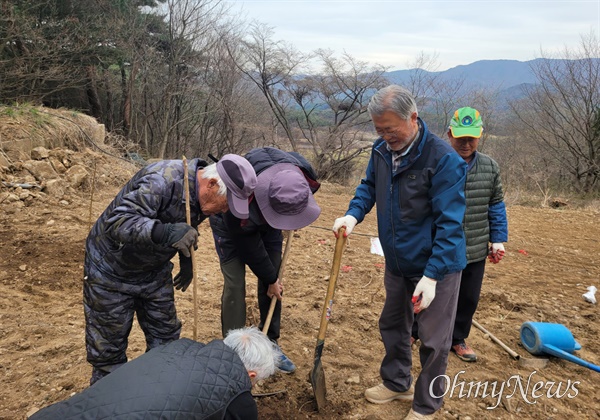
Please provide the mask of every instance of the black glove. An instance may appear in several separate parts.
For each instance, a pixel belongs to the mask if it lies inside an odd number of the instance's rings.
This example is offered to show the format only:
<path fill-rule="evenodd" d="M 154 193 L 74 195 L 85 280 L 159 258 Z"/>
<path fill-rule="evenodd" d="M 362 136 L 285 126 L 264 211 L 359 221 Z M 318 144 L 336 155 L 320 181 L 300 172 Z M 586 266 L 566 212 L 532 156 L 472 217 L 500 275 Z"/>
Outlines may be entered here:
<path fill-rule="evenodd" d="M 169 223 L 167 224 L 162 224 L 157 226 L 157 233 L 153 232 L 153 235 L 158 234 L 158 229 L 160 229 L 160 243 L 166 246 L 171 246 L 175 248 L 186 257 L 190 257 L 189 249 L 193 245 L 195 250 L 197 247 L 198 231 L 186 223 Z"/>
<path fill-rule="evenodd" d="M 193 279 L 193 269 L 192 260 L 190 257 L 186 257 L 180 253 L 179 255 L 180 269 L 179 273 L 174 277 L 173 283 L 176 289 L 185 292 L 191 283 Z"/>

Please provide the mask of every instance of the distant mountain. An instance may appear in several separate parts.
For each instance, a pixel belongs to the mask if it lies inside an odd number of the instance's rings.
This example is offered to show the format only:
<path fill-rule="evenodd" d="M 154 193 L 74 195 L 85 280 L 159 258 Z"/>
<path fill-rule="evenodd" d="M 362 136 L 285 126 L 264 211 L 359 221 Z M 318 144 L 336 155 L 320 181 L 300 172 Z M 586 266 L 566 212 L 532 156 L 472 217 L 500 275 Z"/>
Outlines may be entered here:
<path fill-rule="evenodd" d="M 441 72 L 425 72 L 438 76 L 443 80 L 451 80 L 464 79 L 465 88 L 471 88 L 485 86 L 493 89 L 504 90 L 525 83 L 536 84 L 536 78 L 530 66 L 537 60 L 528 61 L 524 62 L 515 60 L 482 60 L 466 65 L 460 65 Z M 391 82 L 399 84 L 408 84 L 412 76 L 417 70 L 411 69 L 409 70 L 399 70 L 386 73 L 386 75 Z"/>
<path fill-rule="evenodd" d="M 509 103 L 515 100 L 520 99 L 526 96 L 526 92 L 534 87 L 535 87 L 535 83 L 522 83 L 507 88 L 499 90 L 497 97 L 497 108 L 501 110 L 507 109 Z"/>
<path fill-rule="evenodd" d="M 463 80 L 462 90 L 466 93 L 478 88 L 485 88 L 497 93 L 495 107 L 500 111 L 505 111 L 509 109 L 509 103 L 524 97 L 528 88 L 535 86 L 537 79 L 532 69 L 538 61 L 547 59 L 537 59 L 524 62 L 515 60 L 482 60 L 466 65 L 460 65 L 441 72 L 429 72 L 419 69 L 399 70 L 386 73 L 386 76 L 390 82 L 408 86 L 412 77 L 415 77 L 416 72 L 424 72 L 429 75 L 438 77 L 441 82 Z"/>
<path fill-rule="evenodd" d="M 424 74 L 438 77 L 442 81 L 450 81 L 463 80 L 462 91 L 457 94 L 467 94 L 478 88 L 485 88 L 494 94 L 495 101 L 494 106 L 498 111 L 505 111 L 509 110 L 512 102 L 524 98 L 530 90 L 538 84 L 533 68 L 546 62 L 559 68 L 569 61 L 558 59 L 539 58 L 527 61 L 507 60 L 481 60 L 465 65 L 461 65 L 439 72 L 430 72 L 420 69 L 398 70 L 384 73 L 385 77 L 392 83 L 403 85 L 410 88 L 411 78 L 422 79 Z M 420 111 L 436 114 L 438 110 L 434 99 L 428 102 Z M 372 89 L 366 92 L 367 97 L 376 92 Z M 600 60 L 600 58 L 594 58 L 591 60 Z M 417 72 L 422 73 L 416 77 Z"/>

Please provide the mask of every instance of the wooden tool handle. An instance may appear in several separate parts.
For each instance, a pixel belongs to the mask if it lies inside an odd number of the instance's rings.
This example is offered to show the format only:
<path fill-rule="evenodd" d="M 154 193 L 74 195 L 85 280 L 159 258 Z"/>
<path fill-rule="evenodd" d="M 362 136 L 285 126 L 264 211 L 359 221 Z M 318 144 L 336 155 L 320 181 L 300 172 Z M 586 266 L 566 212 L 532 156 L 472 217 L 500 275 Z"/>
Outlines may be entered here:
<path fill-rule="evenodd" d="M 193 339 L 197 340 L 197 325 L 198 321 L 197 306 L 197 293 L 196 270 L 196 265 L 194 255 L 194 245 L 192 245 L 189 250 L 192 263 L 192 283 L 194 316 L 193 331 Z M 182 157 L 183 165 L 184 188 L 185 200 L 186 220 L 187 224 L 191 226 L 190 196 L 187 158 L 183 155 Z"/>
<path fill-rule="evenodd" d="M 332 307 L 335 288 L 340 267 L 343 250 L 346 242 L 345 227 L 342 226 L 338 231 L 338 234 L 336 242 L 333 262 L 325 302 L 322 313 L 320 325 L 317 340 L 319 341 L 324 340 L 328 322 Z"/>
<path fill-rule="evenodd" d="M 278 277 L 280 281 L 283 277 L 287 260 L 288 260 L 289 252 L 290 251 L 293 234 L 294 231 L 288 231 L 288 234 L 285 248 L 281 263 L 280 265 Z M 266 335 L 270 325 L 274 311 L 277 301 L 277 297 L 273 296 L 271 300 L 269 311 L 266 319 L 264 324 L 262 332 Z"/>
<path fill-rule="evenodd" d="M 472 324 L 477 328 L 481 330 L 484 334 L 487 334 L 490 338 L 491 339 L 499 345 L 513 358 L 518 360 L 520 357 L 519 355 L 505 344 L 491 333 L 488 331 L 476 321 L 472 319 Z"/>

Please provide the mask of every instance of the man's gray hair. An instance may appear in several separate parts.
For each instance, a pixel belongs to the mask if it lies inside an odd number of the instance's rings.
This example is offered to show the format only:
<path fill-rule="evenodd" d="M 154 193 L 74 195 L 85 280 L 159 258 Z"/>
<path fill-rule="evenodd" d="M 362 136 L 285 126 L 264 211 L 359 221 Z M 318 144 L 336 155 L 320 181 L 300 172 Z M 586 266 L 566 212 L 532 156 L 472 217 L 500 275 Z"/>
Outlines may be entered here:
<path fill-rule="evenodd" d="M 219 187 L 218 195 L 225 195 L 227 192 L 227 188 L 225 184 L 219 175 L 217 170 L 216 163 L 213 163 L 204 168 L 201 178 L 208 179 L 213 178 L 217 180 Z"/>
<path fill-rule="evenodd" d="M 399 85 L 390 85 L 381 89 L 374 94 L 370 100 L 368 107 L 368 110 L 371 117 L 376 116 L 381 116 L 384 112 L 389 111 L 394 112 L 402 118 L 408 120 L 414 112 L 418 112 L 416 103 L 413 96 L 410 91 Z"/>
<path fill-rule="evenodd" d="M 244 328 L 230 330 L 224 340 L 225 344 L 236 352 L 244 364 L 248 371 L 255 371 L 257 380 L 263 380 L 274 374 L 278 367 L 282 352 L 278 348 L 268 337 L 255 327 L 246 327 Z"/>

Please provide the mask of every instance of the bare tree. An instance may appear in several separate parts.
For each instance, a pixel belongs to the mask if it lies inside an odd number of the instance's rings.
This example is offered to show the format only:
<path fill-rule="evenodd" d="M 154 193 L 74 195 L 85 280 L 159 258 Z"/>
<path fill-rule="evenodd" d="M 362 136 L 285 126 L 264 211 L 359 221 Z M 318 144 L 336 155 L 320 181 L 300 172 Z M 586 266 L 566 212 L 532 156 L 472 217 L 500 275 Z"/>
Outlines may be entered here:
<path fill-rule="evenodd" d="M 154 139 L 151 144 L 154 154 L 161 159 L 167 156 L 177 156 L 193 147 L 197 147 L 198 137 L 204 121 L 205 101 L 208 96 L 205 82 L 206 72 L 212 69 L 206 64 L 219 41 L 219 22 L 227 13 L 228 6 L 220 0 L 168 0 L 164 11 L 168 29 L 157 43 L 156 48 L 148 58 L 150 61 L 141 65 L 146 73 L 139 75 L 149 82 L 143 88 L 144 100 L 137 103 L 145 105 L 143 113 L 145 121 L 152 125 L 148 128 Z"/>
<path fill-rule="evenodd" d="M 429 128 L 433 132 L 443 136 L 447 127 L 448 119 L 456 108 L 456 104 L 464 103 L 464 77 L 452 79 L 443 78 L 438 70 L 440 66 L 437 53 L 429 54 L 422 52 L 406 65 L 410 72 L 406 88 L 410 90 L 417 104 L 420 116 L 425 120 Z"/>
<path fill-rule="evenodd" d="M 428 99 L 428 106 L 424 107 L 423 112 L 420 112 L 427 122 L 429 129 L 433 132 L 443 136 L 447 130 L 449 120 L 457 108 L 465 106 L 476 107 L 473 103 L 473 95 L 465 91 L 464 84 L 464 76 L 459 78 L 449 79 L 436 78 L 432 83 L 430 87 L 431 95 Z"/>
<path fill-rule="evenodd" d="M 578 191 L 587 193 L 598 190 L 600 185 L 600 137 L 595 125 L 597 123 L 600 104 L 600 51 L 597 37 L 593 34 L 582 38 L 578 49 L 564 49 L 558 60 L 542 55 L 542 59 L 536 60 L 532 68 L 538 80 L 538 84 L 526 90 L 526 99 L 510 104 L 515 116 L 522 126 L 521 131 L 526 137 L 551 153 L 556 163 L 571 174 Z"/>
<path fill-rule="evenodd" d="M 429 103 L 429 99 L 433 96 L 436 90 L 435 86 L 439 77 L 439 73 L 437 71 L 439 67 L 439 54 L 436 53 L 430 54 L 421 51 L 418 56 L 406 64 L 410 72 L 408 84 L 406 87 L 412 94 L 416 102 L 419 109 L 423 108 Z"/>
<path fill-rule="evenodd" d="M 202 115 L 203 120 L 201 128 L 198 134 L 198 141 L 205 147 L 198 151 L 202 154 L 210 153 L 220 156 L 226 153 L 241 153 L 257 146 L 262 139 L 262 125 L 269 125 L 269 114 L 264 112 L 267 107 L 265 99 L 255 84 L 247 80 L 236 65 L 236 61 L 239 57 L 242 46 L 238 41 L 240 28 L 229 21 L 222 28 L 219 41 L 211 51 L 210 57 L 206 57 L 206 67 L 202 81 L 206 86 L 206 90 Z"/>
<path fill-rule="evenodd" d="M 256 85 L 264 96 L 276 123 L 273 127 L 276 134 L 279 128 L 294 151 L 310 152 L 308 158 L 312 159 L 316 170 L 321 178 L 342 181 L 352 173 L 353 162 L 371 143 L 364 140 L 370 135 L 366 107 L 370 94 L 387 83 L 383 75 L 385 68 L 378 66 L 370 67 L 347 54 L 337 59 L 331 51 L 318 50 L 310 54 L 302 54 L 286 43 L 274 41 L 272 29 L 265 25 L 255 24 L 251 28 L 250 37 L 243 42 L 243 48 L 236 61 L 248 79 Z M 303 73 L 304 65 L 310 62 L 318 64 L 320 70 Z"/>
<path fill-rule="evenodd" d="M 349 54 L 344 54 L 338 59 L 330 50 L 316 50 L 315 57 L 321 65 L 320 73 L 313 75 L 287 79 L 283 87 L 295 103 L 297 111 L 293 120 L 295 128 L 301 133 L 304 140 L 312 150 L 316 169 L 320 177 L 345 182 L 352 173 L 355 160 L 359 155 L 372 146 L 373 135 L 367 110 L 368 102 L 372 93 L 387 83 L 384 77 L 385 68 L 381 66 L 370 66 L 366 63 L 357 60 Z"/>
<path fill-rule="evenodd" d="M 272 40 L 273 30 L 267 25 L 256 23 L 251 25 L 248 39 L 242 41 L 244 47 L 236 61 L 240 69 L 250 81 L 256 84 L 266 99 L 272 113 L 284 132 L 293 150 L 298 151 L 297 142 L 293 133 L 289 117 L 290 108 L 293 98 L 285 94 L 284 85 L 302 70 L 302 66 L 310 57 L 301 53 L 288 43 Z"/>

